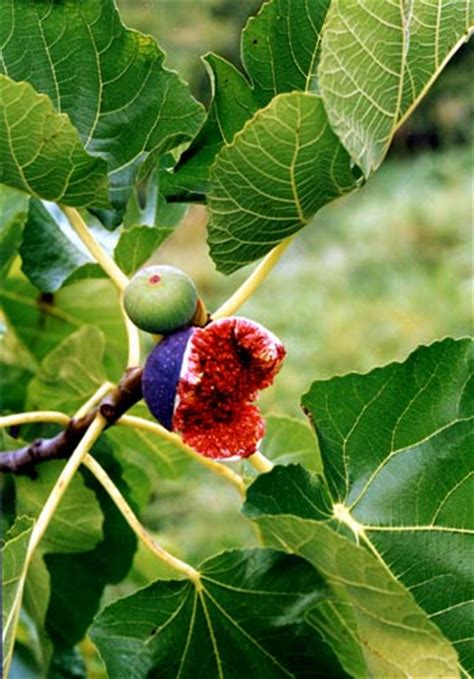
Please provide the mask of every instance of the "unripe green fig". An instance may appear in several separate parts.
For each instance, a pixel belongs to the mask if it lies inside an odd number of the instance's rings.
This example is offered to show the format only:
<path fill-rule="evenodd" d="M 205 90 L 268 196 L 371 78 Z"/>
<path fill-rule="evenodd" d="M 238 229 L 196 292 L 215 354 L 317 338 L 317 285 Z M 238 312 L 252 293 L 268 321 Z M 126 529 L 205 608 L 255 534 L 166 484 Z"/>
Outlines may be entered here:
<path fill-rule="evenodd" d="M 197 308 L 198 296 L 194 283 L 185 273 L 174 267 L 162 265 L 155 265 L 144 268 L 133 277 L 125 290 L 124 299 L 125 310 L 134 324 L 141 329 L 151 333 L 164 334 L 172 332 L 188 324 L 192 319 Z"/>

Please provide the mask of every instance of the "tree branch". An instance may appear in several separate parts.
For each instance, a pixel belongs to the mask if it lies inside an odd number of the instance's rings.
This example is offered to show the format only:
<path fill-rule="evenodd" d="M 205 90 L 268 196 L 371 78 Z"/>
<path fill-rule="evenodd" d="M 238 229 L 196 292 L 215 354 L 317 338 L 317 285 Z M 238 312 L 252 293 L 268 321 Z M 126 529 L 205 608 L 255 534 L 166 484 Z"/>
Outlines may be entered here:
<path fill-rule="evenodd" d="M 64 430 L 52 438 L 36 440 L 26 446 L 13 451 L 0 453 L 0 472 L 7 472 L 27 475 L 33 478 L 37 477 L 36 465 L 51 459 L 61 459 L 68 458 L 82 439 L 98 412 L 107 421 L 107 427 L 112 425 L 130 408 L 142 398 L 141 378 L 142 374 L 142 368 L 129 368 L 124 373 L 117 387 L 104 397 L 99 404 L 81 417 L 72 418 Z"/>

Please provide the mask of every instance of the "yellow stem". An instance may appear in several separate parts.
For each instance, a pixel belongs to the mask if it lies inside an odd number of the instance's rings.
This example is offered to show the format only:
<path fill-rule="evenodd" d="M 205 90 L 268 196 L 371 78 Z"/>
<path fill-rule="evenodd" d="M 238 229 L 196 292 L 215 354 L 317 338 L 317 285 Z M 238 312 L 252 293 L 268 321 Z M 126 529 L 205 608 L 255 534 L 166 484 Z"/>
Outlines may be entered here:
<path fill-rule="evenodd" d="M 63 426 L 67 426 L 70 420 L 69 416 L 63 413 L 55 411 L 37 411 L 33 412 L 26 412 L 0 417 L 0 428 L 3 428 L 18 425 L 46 422 L 58 424 Z"/>
<path fill-rule="evenodd" d="M 74 417 L 78 419 L 84 416 L 94 407 L 113 389 L 115 385 L 111 382 L 107 381 L 99 387 L 96 391 L 79 409 L 76 413 Z"/>
<path fill-rule="evenodd" d="M 212 314 L 212 319 L 215 320 L 233 315 L 254 293 L 262 283 L 279 260 L 282 255 L 293 240 L 293 236 L 287 238 L 269 252 L 261 262 L 254 270 L 246 280 L 227 301 Z"/>
<path fill-rule="evenodd" d="M 102 416 L 97 415 L 62 470 L 35 523 L 29 541 L 22 572 L 19 578 L 16 594 L 3 628 L 3 639 L 7 638 L 9 634 L 15 636 L 27 572 L 37 547 L 45 533 L 60 501 L 64 495 L 76 471 L 106 425 L 106 421 Z M 10 656 L 6 661 L 6 669 L 5 676 L 8 676 L 8 670 L 11 660 Z"/>
<path fill-rule="evenodd" d="M 112 480 L 101 466 L 91 455 L 87 455 L 84 459 L 84 464 L 101 484 L 107 492 L 130 527 L 137 536 L 150 550 L 155 556 L 165 564 L 174 570 L 181 573 L 194 582 L 200 588 L 200 577 L 199 572 L 190 565 L 172 555 L 159 545 L 145 529 L 136 516 Z"/>
<path fill-rule="evenodd" d="M 260 452 L 257 452 L 246 459 L 257 471 L 264 473 L 270 472 L 273 468 L 273 463 Z"/>
<path fill-rule="evenodd" d="M 62 210 L 67 217 L 75 231 L 86 247 L 97 262 L 104 270 L 121 293 L 120 298 L 120 304 L 128 339 L 128 360 L 127 367 L 136 367 L 140 365 L 140 338 L 138 328 L 131 322 L 126 313 L 123 306 L 123 294 L 129 282 L 128 278 L 109 255 L 105 251 L 93 235 L 77 210 L 73 208 L 62 206 Z"/>
<path fill-rule="evenodd" d="M 191 457 L 201 465 L 206 467 L 214 473 L 224 477 L 236 487 L 243 496 L 245 493 L 245 485 L 241 476 L 221 463 L 201 455 L 182 441 L 181 437 L 177 434 L 169 431 L 159 424 L 136 416 L 124 415 L 118 420 L 117 424 L 139 429 L 152 433 L 167 441 L 179 446 L 184 453 Z"/>
<path fill-rule="evenodd" d="M 122 294 L 128 284 L 128 278 L 104 250 L 91 232 L 78 211 L 74 208 L 62 206 L 62 209 L 79 237 L 96 261 L 101 266 L 119 290 Z"/>
<path fill-rule="evenodd" d="M 125 310 L 123 302 L 123 295 L 120 301 L 120 306 L 128 340 L 128 352 L 127 367 L 132 368 L 140 366 L 141 356 L 141 351 L 140 334 L 138 329 L 130 319 Z"/>

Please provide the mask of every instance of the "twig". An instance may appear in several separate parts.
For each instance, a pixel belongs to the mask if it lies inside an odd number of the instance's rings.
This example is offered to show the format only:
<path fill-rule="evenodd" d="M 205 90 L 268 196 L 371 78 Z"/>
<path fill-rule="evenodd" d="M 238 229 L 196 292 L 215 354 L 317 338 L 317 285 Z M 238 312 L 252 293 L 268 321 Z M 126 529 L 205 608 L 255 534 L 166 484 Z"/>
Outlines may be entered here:
<path fill-rule="evenodd" d="M 173 556 L 157 543 L 149 533 L 145 529 L 136 516 L 112 480 L 98 462 L 90 455 L 86 455 L 83 462 L 107 492 L 130 527 L 137 536 L 159 560 L 174 570 L 181 573 L 194 582 L 197 587 L 201 587 L 199 572 L 187 563 Z"/>
<path fill-rule="evenodd" d="M 0 471 L 28 475 L 34 478 L 37 474 L 35 470 L 36 465 L 51 459 L 61 459 L 69 457 L 72 452 L 82 439 L 88 428 L 98 413 L 105 419 L 105 427 L 111 426 L 125 412 L 142 398 L 141 380 L 142 368 L 133 368 L 127 370 L 122 377 L 118 386 L 102 398 L 100 404 L 84 413 L 84 406 L 78 411 L 79 417 L 76 416 L 69 421 L 64 431 L 49 439 L 39 439 L 17 450 L 0 453 Z M 101 386 L 94 396 L 86 405 L 95 404 L 105 391 L 111 388 L 111 384 Z"/>

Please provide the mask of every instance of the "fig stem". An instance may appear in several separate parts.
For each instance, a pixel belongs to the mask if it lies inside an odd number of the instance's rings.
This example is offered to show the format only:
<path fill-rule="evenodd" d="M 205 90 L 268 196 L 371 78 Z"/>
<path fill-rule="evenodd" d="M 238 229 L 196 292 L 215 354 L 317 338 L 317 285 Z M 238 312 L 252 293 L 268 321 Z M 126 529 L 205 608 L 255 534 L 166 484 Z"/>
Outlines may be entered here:
<path fill-rule="evenodd" d="M 96 441 L 107 424 L 106 420 L 99 414 L 97 414 L 59 475 L 34 525 L 28 545 L 23 567 L 17 587 L 16 594 L 3 628 L 3 639 L 10 635 L 15 636 L 27 573 L 36 549 L 45 533 L 54 514 L 72 479 L 83 460 Z M 5 676 L 8 676 L 8 672 L 11 661 L 11 654 L 5 659 L 6 671 Z"/>
<path fill-rule="evenodd" d="M 70 417 L 64 413 L 55 411 L 35 411 L 33 412 L 26 412 L 0 417 L 0 429 L 3 428 L 20 425 L 45 422 L 46 423 L 55 423 L 66 427 L 70 421 Z"/>
<path fill-rule="evenodd" d="M 79 212 L 74 208 L 63 206 L 60 207 L 68 219 L 77 234 L 83 243 L 97 262 L 104 270 L 118 289 L 122 294 L 129 282 L 128 278 L 108 254 L 107 254 L 91 232 Z"/>
<path fill-rule="evenodd" d="M 141 355 L 141 347 L 139 330 L 131 320 L 125 310 L 123 300 L 123 295 L 121 295 L 120 304 L 123 319 L 127 335 L 128 343 L 128 349 L 127 368 L 133 368 L 140 365 Z"/>
<path fill-rule="evenodd" d="M 117 424 L 138 429 L 152 433 L 177 446 L 187 455 L 216 474 L 224 477 L 236 487 L 243 496 L 245 493 L 245 484 L 241 476 L 222 463 L 203 456 L 198 453 L 192 448 L 183 442 L 181 438 L 178 434 L 171 432 L 159 424 L 139 417 L 128 415 L 123 415 L 117 422 Z"/>
<path fill-rule="evenodd" d="M 287 238 L 269 252 L 239 288 L 232 294 L 230 298 L 219 307 L 212 315 L 212 320 L 217 320 L 228 316 L 232 316 L 255 292 L 262 283 L 279 260 L 292 241 L 293 236 Z"/>
<path fill-rule="evenodd" d="M 270 472 L 273 468 L 273 463 L 265 456 L 261 452 L 257 452 L 247 458 L 247 460 L 258 472 L 265 473 Z"/>
<path fill-rule="evenodd" d="M 195 584 L 198 589 L 201 589 L 200 576 L 199 572 L 190 565 L 174 556 L 161 547 L 147 531 L 138 519 L 133 511 L 121 493 L 107 473 L 102 467 L 89 453 L 84 459 L 83 463 L 107 492 L 126 521 L 139 540 L 162 562 L 174 570 L 183 574 Z"/>
<path fill-rule="evenodd" d="M 140 365 L 140 338 L 138 329 L 131 321 L 125 312 L 123 304 L 123 294 L 129 282 L 128 278 L 109 255 L 105 251 L 91 232 L 88 226 L 80 214 L 76 209 L 65 206 L 61 206 L 62 210 L 77 234 L 90 253 L 107 274 L 111 280 L 120 292 L 120 305 L 128 340 L 128 358 L 127 367 L 135 367 Z"/>

